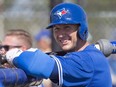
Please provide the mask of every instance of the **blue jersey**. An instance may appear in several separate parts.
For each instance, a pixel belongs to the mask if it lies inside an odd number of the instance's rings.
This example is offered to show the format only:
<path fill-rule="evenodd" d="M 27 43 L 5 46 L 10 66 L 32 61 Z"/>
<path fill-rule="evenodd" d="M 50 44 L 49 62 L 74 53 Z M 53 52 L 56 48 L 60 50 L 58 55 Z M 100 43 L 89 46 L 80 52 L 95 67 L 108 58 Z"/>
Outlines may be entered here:
<path fill-rule="evenodd" d="M 105 56 L 97 49 L 93 46 L 90 46 L 86 47 L 83 51 L 77 52 L 73 52 L 65 54 L 67 55 L 61 56 L 56 56 L 59 60 L 62 66 L 63 76 L 63 85 L 61 86 L 66 87 L 112 87 L 111 78 L 110 74 L 109 65 L 107 60 Z M 52 80 L 55 82 L 58 82 L 54 80 L 56 79 L 54 79 Z M 57 67 L 53 68 L 56 69 L 56 68 Z M 54 71 L 56 71 L 55 69 Z"/>
<path fill-rule="evenodd" d="M 50 78 L 53 82 L 58 83 L 63 87 L 112 87 L 111 77 L 110 74 L 109 65 L 107 60 L 105 56 L 97 49 L 93 46 L 89 45 L 91 46 L 87 46 L 83 51 L 76 52 L 72 52 L 68 53 L 63 56 L 54 55 L 48 56 L 50 55 L 45 54 L 39 50 L 38 50 L 31 52 L 26 51 L 22 53 L 19 57 L 14 59 L 14 61 L 13 61 L 16 66 L 22 69 L 29 75 L 31 75 L 40 78 L 40 79 L 45 78 Z"/>

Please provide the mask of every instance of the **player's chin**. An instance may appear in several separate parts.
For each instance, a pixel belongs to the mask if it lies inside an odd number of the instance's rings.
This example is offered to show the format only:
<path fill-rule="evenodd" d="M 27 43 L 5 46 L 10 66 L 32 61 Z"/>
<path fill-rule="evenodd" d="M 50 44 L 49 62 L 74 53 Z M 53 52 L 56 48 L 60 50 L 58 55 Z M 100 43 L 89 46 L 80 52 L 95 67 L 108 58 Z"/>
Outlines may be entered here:
<path fill-rule="evenodd" d="M 61 47 L 63 51 L 67 51 L 67 52 L 71 50 L 72 47 L 67 45 L 65 45 Z"/>

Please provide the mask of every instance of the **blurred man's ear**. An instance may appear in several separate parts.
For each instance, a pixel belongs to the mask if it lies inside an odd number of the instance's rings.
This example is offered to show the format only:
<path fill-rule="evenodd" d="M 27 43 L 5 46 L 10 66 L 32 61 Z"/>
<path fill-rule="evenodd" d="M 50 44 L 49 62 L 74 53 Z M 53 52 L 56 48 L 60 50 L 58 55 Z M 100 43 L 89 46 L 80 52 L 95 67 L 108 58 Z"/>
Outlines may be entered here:
<path fill-rule="evenodd" d="M 20 49 L 23 51 L 27 50 L 28 48 L 26 46 L 22 46 Z"/>

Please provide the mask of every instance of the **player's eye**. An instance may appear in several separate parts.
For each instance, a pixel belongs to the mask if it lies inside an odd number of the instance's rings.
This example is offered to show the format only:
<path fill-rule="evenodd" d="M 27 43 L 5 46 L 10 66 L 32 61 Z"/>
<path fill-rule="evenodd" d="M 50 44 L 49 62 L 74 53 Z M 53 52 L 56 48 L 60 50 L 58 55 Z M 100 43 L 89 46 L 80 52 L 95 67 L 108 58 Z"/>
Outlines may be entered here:
<path fill-rule="evenodd" d="M 53 30 L 55 32 L 59 30 L 59 28 L 54 27 Z"/>

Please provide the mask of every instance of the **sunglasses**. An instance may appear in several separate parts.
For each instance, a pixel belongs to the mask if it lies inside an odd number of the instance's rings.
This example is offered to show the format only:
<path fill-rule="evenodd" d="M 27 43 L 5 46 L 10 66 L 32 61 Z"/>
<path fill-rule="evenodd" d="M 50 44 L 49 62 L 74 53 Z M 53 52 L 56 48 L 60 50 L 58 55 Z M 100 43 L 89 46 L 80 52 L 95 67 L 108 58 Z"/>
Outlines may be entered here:
<path fill-rule="evenodd" d="M 1 44 L 0 49 L 4 48 L 5 50 L 6 51 L 7 51 L 12 48 L 19 48 L 23 46 L 18 46 L 6 45 L 2 45 Z"/>

